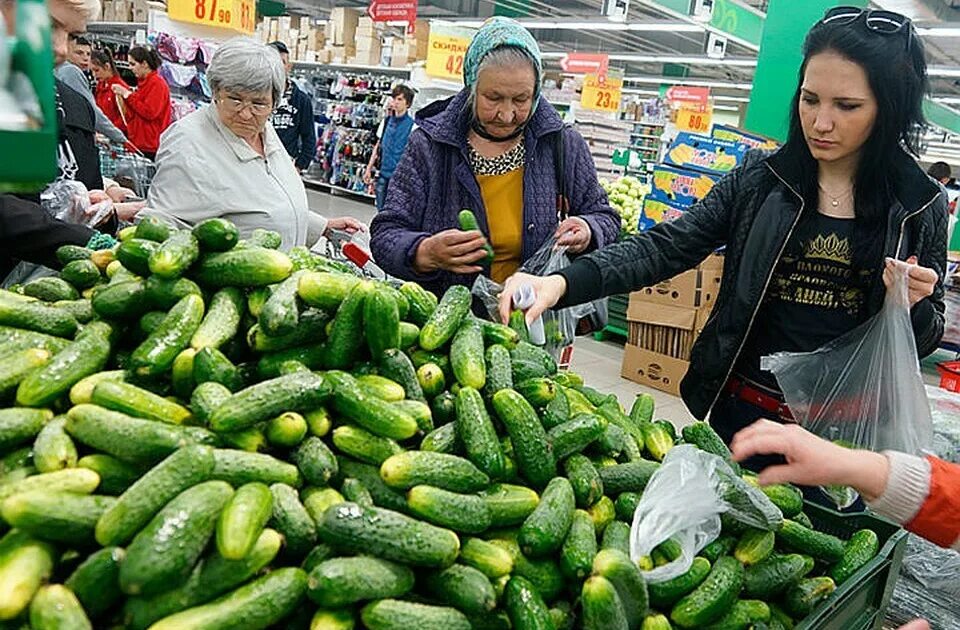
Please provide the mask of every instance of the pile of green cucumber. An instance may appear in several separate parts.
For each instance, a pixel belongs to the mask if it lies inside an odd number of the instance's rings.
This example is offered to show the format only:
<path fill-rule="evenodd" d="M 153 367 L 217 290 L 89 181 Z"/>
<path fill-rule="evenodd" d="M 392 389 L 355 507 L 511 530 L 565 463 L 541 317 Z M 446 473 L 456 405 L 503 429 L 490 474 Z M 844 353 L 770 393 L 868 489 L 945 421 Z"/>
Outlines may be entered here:
<path fill-rule="evenodd" d="M 645 486 L 673 445 L 686 442 L 730 460 L 730 453 L 708 425 L 696 422 L 678 434 L 669 422 L 654 420 L 653 398 L 639 395 L 630 412 L 571 372 L 560 372 L 550 355 L 525 341 L 522 316 L 508 326 L 475 319 L 469 290 L 457 285 L 439 299 L 413 282 L 398 286 L 357 277 L 349 268 L 300 248 L 280 253 L 278 234 L 261 230 L 241 241 L 233 224 L 216 218 L 180 232 L 150 219 L 124 231 L 116 249 L 97 251 L 72 246 L 59 249 L 62 273 L 0 293 L 0 628 L 177 630 L 246 629 L 414 629 L 617 630 L 791 628 L 877 554 L 877 535 L 865 529 L 846 541 L 812 528 L 799 491 L 786 485 L 761 488 L 733 463 L 724 495 L 739 506 L 753 506 L 768 527 L 757 530 L 725 517 L 722 536 L 701 551 L 688 573 L 664 583 L 646 583 L 644 572 L 678 557 L 676 541 L 665 541 L 647 557 L 630 560 L 630 523 Z"/>

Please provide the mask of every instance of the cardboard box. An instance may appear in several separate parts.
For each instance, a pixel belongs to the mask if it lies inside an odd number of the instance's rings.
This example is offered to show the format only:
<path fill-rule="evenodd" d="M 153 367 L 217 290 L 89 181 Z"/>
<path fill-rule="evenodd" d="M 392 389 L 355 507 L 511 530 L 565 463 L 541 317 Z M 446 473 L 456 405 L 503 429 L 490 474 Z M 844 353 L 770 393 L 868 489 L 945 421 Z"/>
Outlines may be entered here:
<path fill-rule="evenodd" d="M 373 37 L 378 36 L 377 24 L 369 17 L 363 16 L 358 19 L 356 30 L 356 37 Z"/>
<path fill-rule="evenodd" d="M 392 46 L 391 57 L 391 67 L 400 68 L 404 67 L 409 63 L 410 47 L 409 43 L 405 40 L 401 39 L 395 39 Z"/>
<path fill-rule="evenodd" d="M 679 167 L 692 169 L 713 174 L 725 174 L 731 171 L 742 162 L 749 147 L 746 144 L 716 139 L 687 132 L 680 132 L 670 145 L 665 157 L 666 163 Z"/>
<path fill-rule="evenodd" d="M 379 48 L 375 50 L 365 50 L 363 51 L 357 50 L 352 58 L 352 62 L 361 65 L 376 66 L 380 65 L 381 57 L 381 51 Z"/>
<path fill-rule="evenodd" d="M 333 53 L 331 49 L 327 48 L 314 52 L 316 63 L 328 64 L 332 63 Z"/>
<path fill-rule="evenodd" d="M 651 193 L 646 197 L 668 203 L 676 207 L 685 208 L 704 198 L 720 179 L 720 175 L 702 173 L 668 165 L 657 165 L 653 172 L 653 180 Z"/>
<path fill-rule="evenodd" d="M 330 39 L 335 46 L 342 46 L 353 42 L 356 36 L 356 31 L 359 19 L 362 15 L 361 11 L 356 9 L 341 7 L 337 7 L 331 10 L 330 17 L 327 23 L 327 38 Z"/>
<path fill-rule="evenodd" d="M 278 40 L 280 34 L 279 25 L 279 21 L 276 19 L 271 19 L 270 22 L 268 34 L 268 42 L 273 42 Z"/>
<path fill-rule="evenodd" d="M 377 37 L 357 37 L 355 41 L 355 47 L 358 52 L 376 51 L 378 55 L 381 48 L 381 40 Z"/>
<path fill-rule="evenodd" d="M 624 348 L 624 355 L 621 370 L 621 376 L 634 382 L 678 396 L 680 393 L 679 386 L 689 366 L 689 362 L 663 355 L 628 344 Z"/>
<path fill-rule="evenodd" d="M 660 223 L 674 220 L 683 214 L 685 208 L 667 201 L 663 201 L 655 198 L 651 195 L 647 195 L 644 199 L 638 224 L 640 230 L 645 231 Z"/>
<path fill-rule="evenodd" d="M 631 293 L 630 298 L 631 302 L 638 301 L 690 308 L 700 307 L 700 273 L 698 269 L 693 269 L 651 287 L 647 287 Z"/>
<path fill-rule="evenodd" d="M 149 11 L 148 0 L 133 0 L 132 7 L 132 21 L 137 22 L 147 22 Z"/>
<path fill-rule="evenodd" d="M 631 300 L 627 313 L 628 343 L 641 348 L 676 358 L 688 360 L 697 335 L 696 328 L 698 309 L 663 305 L 656 303 Z"/>

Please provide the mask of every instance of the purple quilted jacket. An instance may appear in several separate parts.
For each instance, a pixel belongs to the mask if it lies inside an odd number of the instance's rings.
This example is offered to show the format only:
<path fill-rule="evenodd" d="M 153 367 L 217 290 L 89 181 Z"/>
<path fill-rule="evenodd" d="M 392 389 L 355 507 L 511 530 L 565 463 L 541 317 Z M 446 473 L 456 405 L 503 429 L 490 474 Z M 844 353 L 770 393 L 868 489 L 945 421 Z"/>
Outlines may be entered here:
<path fill-rule="evenodd" d="M 454 284 L 472 285 L 476 275 L 460 275 L 442 271 L 422 276 L 413 270 L 412 263 L 419 243 L 432 234 L 458 227 L 457 214 L 463 209 L 471 209 L 477 215 L 481 230 L 489 239 L 489 229 L 479 186 L 468 163 L 466 140 L 469 114 L 465 107 L 468 93 L 464 90 L 452 98 L 430 104 L 416 115 L 418 127 L 411 134 L 405 152 L 390 182 L 383 211 L 377 214 L 371 225 L 371 248 L 376 262 L 392 276 L 417 281 L 439 295 Z M 524 189 L 522 260 L 527 260 L 552 236 L 558 224 L 556 205 L 557 186 L 554 163 L 555 134 L 563 129 L 566 194 L 570 202 L 570 215 L 585 218 L 592 231 L 591 251 L 613 243 L 619 234 L 621 220 L 608 203 L 607 195 L 600 186 L 587 144 L 575 130 L 564 126 L 557 112 L 546 101 L 541 101 L 525 132 L 526 157 Z"/>

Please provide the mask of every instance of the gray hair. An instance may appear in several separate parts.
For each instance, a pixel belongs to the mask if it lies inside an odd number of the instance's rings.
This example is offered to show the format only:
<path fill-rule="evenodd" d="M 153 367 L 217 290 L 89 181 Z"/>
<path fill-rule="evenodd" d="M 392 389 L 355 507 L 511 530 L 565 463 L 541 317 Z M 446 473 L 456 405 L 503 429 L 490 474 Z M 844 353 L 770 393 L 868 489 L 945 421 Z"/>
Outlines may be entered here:
<path fill-rule="evenodd" d="M 249 37 L 237 37 L 229 40 L 219 47 L 212 59 L 207 71 L 207 76 L 212 89 L 215 93 L 221 90 L 255 93 L 270 91 L 274 104 L 278 103 L 286 87 L 286 72 L 280 55 L 274 48 L 264 45 Z"/>
<path fill-rule="evenodd" d="M 534 93 L 538 93 L 537 78 L 537 68 L 536 64 L 529 54 L 523 49 L 515 46 L 501 46 L 491 51 L 481 59 L 477 72 L 477 78 L 487 68 L 499 68 L 521 66 L 527 66 L 531 68 L 535 78 Z M 468 106 L 471 112 L 475 112 L 475 105 L 479 81 L 475 81 L 470 87 L 470 91 L 468 99 Z"/>

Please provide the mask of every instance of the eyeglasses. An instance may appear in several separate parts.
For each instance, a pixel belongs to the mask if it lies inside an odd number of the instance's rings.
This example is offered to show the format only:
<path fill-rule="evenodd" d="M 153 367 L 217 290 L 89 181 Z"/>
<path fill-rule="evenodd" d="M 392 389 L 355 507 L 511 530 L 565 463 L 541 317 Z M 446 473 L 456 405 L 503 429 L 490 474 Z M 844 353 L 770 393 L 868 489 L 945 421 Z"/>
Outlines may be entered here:
<path fill-rule="evenodd" d="M 258 116 L 266 115 L 272 111 L 272 106 L 264 103 L 246 101 L 233 97 L 219 98 L 218 102 L 223 105 L 234 114 L 238 114 L 245 110 L 250 109 L 252 113 Z"/>
<path fill-rule="evenodd" d="M 912 33 L 911 20 L 904 15 L 890 11 L 866 9 L 848 6 L 832 8 L 826 12 L 820 24 L 831 24 L 842 25 L 853 24 L 862 18 L 867 28 L 873 32 L 883 35 L 894 35 L 906 31 L 907 36 L 906 48 L 909 52 L 912 39 Z"/>

